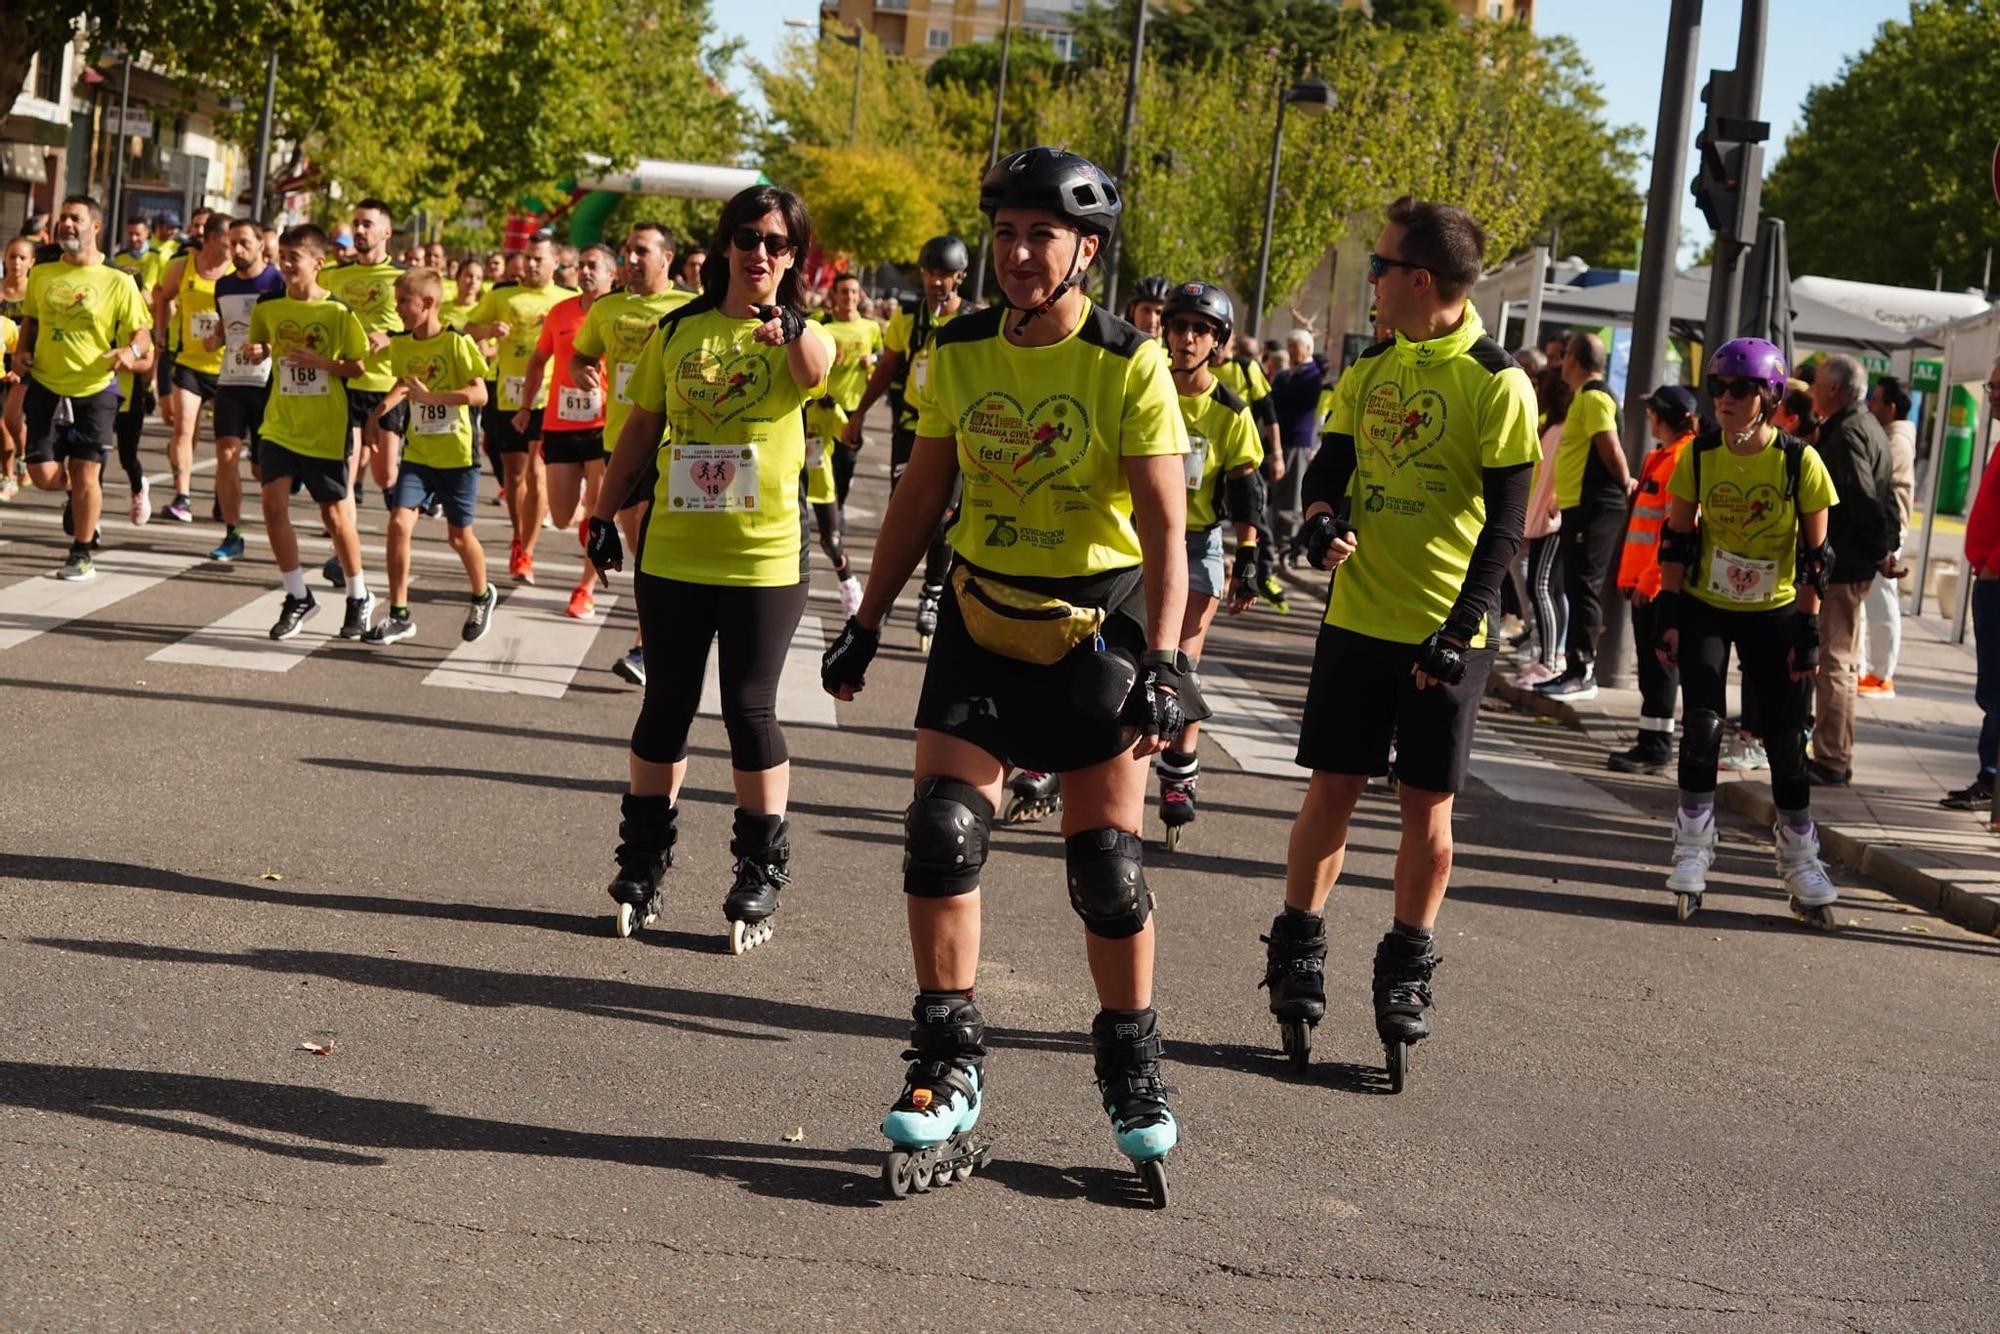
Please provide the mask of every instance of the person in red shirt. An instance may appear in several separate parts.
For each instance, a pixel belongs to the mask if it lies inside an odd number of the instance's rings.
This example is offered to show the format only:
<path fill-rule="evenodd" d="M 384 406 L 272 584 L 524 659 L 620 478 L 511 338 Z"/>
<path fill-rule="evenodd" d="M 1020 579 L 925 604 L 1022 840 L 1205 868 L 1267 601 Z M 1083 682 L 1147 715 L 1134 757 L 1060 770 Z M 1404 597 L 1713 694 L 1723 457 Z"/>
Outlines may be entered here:
<path fill-rule="evenodd" d="M 1956 810 L 1987 810 L 1992 804 L 1996 772 L 2000 772 L 2000 450 L 1995 450 L 1988 464 L 1967 521 L 1964 543 L 1965 563 L 1974 581 L 1971 592 L 1971 612 L 1976 648 L 1975 700 L 1984 715 L 1977 743 L 1978 773 L 1970 785 L 1945 795 L 1939 805 Z M 2000 415 L 2000 359 L 1989 372 L 1986 390 L 1990 407 Z"/>
<path fill-rule="evenodd" d="M 1669 507 L 1668 483 L 1685 447 L 1703 427 L 1695 394 L 1683 385 L 1661 385 L 1647 397 L 1648 423 L 1656 447 L 1641 464 L 1636 494 L 1629 518 L 1616 583 L 1630 604 L 1635 644 L 1641 646 L 1637 667 L 1642 703 L 1636 745 L 1608 757 L 1608 768 L 1623 773 L 1663 773 L 1673 757 L 1674 716 L 1679 687 L 1677 668 L 1665 665 L 1643 647 L 1657 641 L 1654 600 L 1660 590 L 1659 537 Z"/>
<path fill-rule="evenodd" d="M 577 267 L 580 294 L 552 306 L 543 323 L 537 347 L 525 370 L 525 402 L 535 401 L 545 374 L 551 379 L 538 448 L 547 470 L 547 497 L 551 521 L 559 531 L 570 531 L 594 506 L 605 468 L 604 399 L 601 383 L 587 389 L 579 386 L 572 375 L 573 342 L 592 304 L 609 291 L 618 266 L 617 256 L 606 246 L 594 244 L 580 252 Z M 594 611 L 593 572 L 587 564 L 569 602 L 568 614 L 582 619 Z"/>

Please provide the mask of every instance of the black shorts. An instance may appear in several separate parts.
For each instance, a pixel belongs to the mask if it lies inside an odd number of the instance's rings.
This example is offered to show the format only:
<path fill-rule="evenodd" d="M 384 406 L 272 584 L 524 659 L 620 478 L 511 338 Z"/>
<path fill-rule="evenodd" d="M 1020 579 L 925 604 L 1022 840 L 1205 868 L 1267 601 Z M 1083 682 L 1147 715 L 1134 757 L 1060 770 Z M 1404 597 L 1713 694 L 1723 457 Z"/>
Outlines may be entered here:
<path fill-rule="evenodd" d="M 252 439 L 260 426 L 266 402 L 267 390 L 261 387 L 237 386 L 222 386 L 216 398 L 213 413 L 213 432 L 218 439 L 231 438 L 248 441 Z"/>
<path fill-rule="evenodd" d="M 997 654 L 976 644 L 967 632 L 954 594 L 948 588 L 940 604 L 938 627 L 929 653 L 914 726 L 937 731 L 969 743 L 1013 766 L 1056 774 L 1085 769 L 1110 759 L 1132 746 L 1133 739 L 1115 714 L 1077 701 L 1096 654 L 1084 646 L 1052 666 L 1040 666 Z M 1101 631 L 1106 650 L 1127 657 L 1135 667 L 1147 647 L 1143 625 L 1126 614 L 1112 613 Z"/>
<path fill-rule="evenodd" d="M 1297 763 L 1311 770 L 1357 776 L 1386 774 L 1393 742 L 1397 780 L 1422 790 L 1455 794 L 1461 789 L 1469 764 L 1479 707 L 1494 660 L 1493 648 L 1467 651 L 1467 674 L 1459 684 L 1417 690 L 1411 671 L 1418 646 L 1379 639 L 1325 624 L 1319 631 L 1301 727 Z"/>
<path fill-rule="evenodd" d="M 351 388 L 347 389 L 349 425 L 351 429 L 364 429 L 367 418 L 386 396 L 387 391 L 365 391 Z M 408 398 L 382 417 L 381 428 L 385 431 L 400 436 L 407 434 L 409 411 Z"/>
<path fill-rule="evenodd" d="M 528 428 L 525 432 L 517 431 L 514 426 L 515 411 L 497 409 L 488 421 L 489 447 L 492 452 L 499 454 L 528 453 L 534 441 L 542 437 L 543 410 L 530 409 Z"/>
<path fill-rule="evenodd" d="M 350 495 L 348 459 L 328 459 L 303 455 L 275 442 L 262 440 L 257 455 L 261 485 L 267 488 L 276 483 L 298 479 L 316 504 L 334 504 Z"/>
<path fill-rule="evenodd" d="M 115 423 L 120 405 L 115 382 L 98 394 L 79 398 L 65 398 L 29 377 L 24 391 L 24 417 L 27 434 L 24 456 L 27 463 L 38 464 L 73 462 L 103 464 L 107 450 L 115 449 Z"/>
<path fill-rule="evenodd" d="M 173 387 L 176 364 L 176 353 L 173 347 L 157 344 L 158 350 L 155 373 L 155 381 L 158 397 L 162 400 L 166 399 Z"/>
<path fill-rule="evenodd" d="M 545 431 L 542 436 L 542 451 L 545 463 L 578 465 L 602 461 L 605 457 L 603 428 L 578 430 Z"/>
<path fill-rule="evenodd" d="M 195 370 L 185 365 L 176 364 L 172 373 L 172 383 L 176 388 L 195 395 L 203 402 L 213 401 L 217 397 L 219 390 L 217 374 Z"/>

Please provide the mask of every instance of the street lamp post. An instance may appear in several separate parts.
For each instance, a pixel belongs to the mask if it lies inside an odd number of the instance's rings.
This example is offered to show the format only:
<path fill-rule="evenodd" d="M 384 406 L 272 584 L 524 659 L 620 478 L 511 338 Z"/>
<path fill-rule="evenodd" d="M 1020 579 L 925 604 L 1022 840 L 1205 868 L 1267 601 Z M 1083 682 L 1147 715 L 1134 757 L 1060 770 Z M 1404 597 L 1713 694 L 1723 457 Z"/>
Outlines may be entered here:
<path fill-rule="evenodd" d="M 265 93 L 257 133 L 252 183 L 251 216 L 261 222 L 265 222 L 264 201 L 266 189 L 278 64 L 278 55 L 274 48 L 268 59 Z"/>
<path fill-rule="evenodd" d="M 124 51 L 122 55 L 122 65 L 117 132 L 114 138 L 115 145 L 112 182 L 110 192 L 110 226 L 115 229 L 123 226 L 122 199 L 124 174 L 128 143 L 124 123 L 128 113 L 132 66 L 130 51 Z"/>
<path fill-rule="evenodd" d="M 1265 309 L 1284 127 L 1287 106 L 1297 105 L 1302 113 L 1315 116 L 1323 114 L 1335 105 L 1334 92 L 1318 78 L 1307 78 L 1296 83 L 1280 96 L 1275 124 L 1252 318 L 1252 336 L 1261 344 Z"/>
<path fill-rule="evenodd" d="M 987 169 L 991 170 L 998 160 L 1003 127 L 1004 101 L 1011 50 L 1011 27 L 1013 0 L 1004 0 L 1000 55 Z M 975 304 L 983 304 L 990 237 L 989 231 L 982 230 L 979 243 L 977 266 L 974 273 L 972 298 Z"/>

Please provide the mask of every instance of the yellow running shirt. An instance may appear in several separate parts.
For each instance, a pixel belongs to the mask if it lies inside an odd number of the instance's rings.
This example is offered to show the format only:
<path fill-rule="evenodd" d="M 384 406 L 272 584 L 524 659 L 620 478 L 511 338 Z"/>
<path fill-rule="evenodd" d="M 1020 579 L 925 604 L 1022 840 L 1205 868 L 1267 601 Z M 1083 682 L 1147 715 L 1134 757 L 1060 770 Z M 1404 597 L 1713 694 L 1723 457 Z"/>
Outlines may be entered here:
<path fill-rule="evenodd" d="M 601 378 L 606 389 L 604 439 L 606 453 L 614 452 L 622 429 L 632 409 L 630 383 L 643 351 L 662 317 L 693 299 L 689 293 L 672 289 L 651 295 L 623 292 L 608 293 L 594 301 L 575 337 L 572 353 L 599 358 Z"/>
<path fill-rule="evenodd" d="M 805 462 L 808 503 L 817 505 L 838 503 L 837 479 L 834 472 L 833 457 L 850 414 L 836 403 L 830 407 L 824 398 L 813 401 L 805 410 Z"/>
<path fill-rule="evenodd" d="M 926 374 L 912 373 L 910 388 L 919 437 L 955 440 L 964 492 L 959 517 L 947 536 L 954 549 L 974 564 L 1006 576 L 1091 576 L 1139 565 L 1143 559 L 1122 462 L 1125 457 L 1187 454 L 1189 441 L 1162 346 L 1087 301 L 1080 321 L 1061 341 L 1046 347 L 1019 347 L 1005 341 L 1003 326 L 1019 314 L 997 306 L 956 320 L 936 335 Z"/>
<path fill-rule="evenodd" d="M 706 585 L 781 586 L 800 583 L 799 477 L 805 460 L 802 406 L 823 392 L 823 384 L 800 386 L 791 375 L 788 347 L 763 345 L 750 337 L 761 321 L 731 318 L 711 307 L 666 321 L 646 344 L 628 387 L 634 406 L 667 418 L 667 442 L 657 449 L 658 480 L 639 565 L 649 575 Z M 817 327 L 808 324 L 801 336 L 831 342 Z"/>
<path fill-rule="evenodd" d="M 1801 443 L 1796 507 L 1791 503 L 1782 434 L 1751 456 L 1738 455 L 1723 444 L 1719 434 L 1711 432 L 1684 449 L 1668 483 L 1671 497 L 1698 504 L 1700 551 L 1696 565 L 1684 572 L 1683 589 L 1692 597 L 1720 610 L 1751 612 L 1778 609 L 1794 602 L 1799 517 L 1839 503 L 1829 472 L 1814 447 Z M 1699 450 L 1701 495 L 1695 495 L 1694 467 Z"/>
<path fill-rule="evenodd" d="M 375 263 L 359 263 L 331 266 L 323 270 L 318 279 L 320 286 L 353 311 L 366 335 L 403 332 L 403 324 L 395 309 L 394 284 L 407 267 L 403 264 L 386 259 Z M 388 370 L 385 347 L 382 351 L 367 354 L 364 374 L 348 382 L 348 387 L 359 392 L 384 393 L 394 385 L 394 377 Z"/>
<path fill-rule="evenodd" d="M 972 312 L 970 306 L 962 300 L 954 312 L 936 316 L 931 315 L 925 302 L 920 300 L 901 304 L 888 323 L 884 336 L 884 348 L 901 354 L 905 364 L 898 376 L 900 383 L 893 388 L 901 399 L 893 426 L 913 429 L 916 421 L 915 393 L 924 373 L 924 364 L 940 330 L 954 320 Z"/>
<path fill-rule="evenodd" d="M 346 382 L 329 372 L 286 363 L 283 354 L 302 346 L 335 361 L 367 357 L 367 337 L 356 314 L 342 303 L 328 298 L 306 302 L 281 294 L 260 300 L 252 309 L 247 343 L 266 346 L 273 369 L 259 436 L 302 456 L 325 459 L 345 459 L 350 444 Z"/>
<path fill-rule="evenodd" d="M 152 327 L 151 313 L 132 277 L 102 262 L 81 265 L 56 261 L 36 265 L 29 272 L 22 318 L 37 320 L 31 379 L 57 395 L 74 398 L 98 395 L 112 384 L 113 376 L 107 354 L 115 347 L 128 343 L 136 331 Z"/>
<path fill-rule="evenodd" d="M 829 373 L 827 393 L 846 415 L 859 405 L 873 368 L 871 361 L 885 346 L 882 328 L 871 320 L 857 317 L 846 321 L 829 320 L 820 327 L 832 338 L 836 349 L 836 363 Z"/>
<path fill-rule="evenodd" d="M 1382 640 L 1416 645 L 1442 626 L 1459 597 L 1486 514 L 1483 469 L 1530 465 L 1540 457 L 1535 396 L 1526 374 L 1484 330 L 1476 311 L 1469 305 L 1458 329 L 1423 343 L 1398 337 L 1368 348 L 1338 382 L 1328 434 L 1352 436 L 1358 464 L 1349 488 L 1358 547 L 1335 577 L 1324 623 Z M 1484 627 L 1470 647 L 1485 644 Z"/>
<path fill-rule="evenodd" d="M 486 361 L 471 338 L 457 330 L 445 329 L 430 339 L 419 339 L 407 332 L 393 335 L 386 351 L 389 368 L 395 379 L 412 379 L 433 392 L 456 392 L 484 379 L 489 372 Z M 475 466 L 472 428 L 469 411 L 464 405 L 425 405 L 409 399 L 409 425 L 403 453 L 404 462 L 439 469 L 462 469 Z"/>
<path fill-rule="evenodd" d="M 1216 499 L 1222 478 L 1245 465 L 1260 466 L 1265 454 L 1246 403 L 1218 380 L 1201 394 L 1177 397 L 1191 448 L 1185 462 L 1188 487 L 1186 528 L 1189 533 L 1205 533 L 1219 522 Z"/>
<path fill-rule="evenodd" d="M 201 374 L 219 375 L 222 367 L 223 349 L 207 349 L 203 340 L 221 330 L 220 317 L 215 295 L 215 279 L 205 278 L 198 272 L 196 257 L 191 253 L 183 266 L 175 300 L 174 326 L 177 348 L 176 365 Z"/>
<path fill-rule="evenodd" d="M 1234 358 L 1228 358 L 1213 368 L 1213 375 L 1248 405 L 1253 406 L 1269 396 L 1271 388 L 1262 366 L 1255 360 L 1247 358 L 1240 361 Z"/>
<path fill-rule="evenodd" d="M 1625 495 L 1592 443 L 1597 434 L 1618 429 L 1618 407 L 1600 379 L 1584 386 L 1575 396 L 1564 423 L 1556 463 L 1557 473 L 1555 490 L 1558 507 L 1565 510 L 1582 504 L 1586 497 L 1618 505 L 1625 504 Z"/>
<path fill-rule="evenodd" d="M 525 408 L 540 408 L 546 405 L 552 375 L 545 373 L 535 403 L 524 402 L 526 369 L 536 350 L 543 322 L 552 307 L 580 293 L 552 282 L 536 289 L 517 284 L 499 286 L 482 297 L 467 322 L 474 325 L 504 322 L 510 326 L 509 332 L 500 340 L 495 374 L 499 385 L 499 409 L 508 415 Z"/>

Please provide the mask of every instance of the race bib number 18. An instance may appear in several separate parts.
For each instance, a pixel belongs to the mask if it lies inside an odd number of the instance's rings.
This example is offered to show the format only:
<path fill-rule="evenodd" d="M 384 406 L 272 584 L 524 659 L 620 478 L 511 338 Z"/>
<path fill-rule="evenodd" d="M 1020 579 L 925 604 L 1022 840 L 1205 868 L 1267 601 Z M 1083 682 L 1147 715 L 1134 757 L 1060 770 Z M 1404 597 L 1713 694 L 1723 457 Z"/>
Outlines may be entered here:
<path fill-rule="evenodd" d="M 756 510 L 758 502 L 757 453 L 755 445 L 723 446 L 696 444 L 675 444 L 668 447 L 669 505 L 676 512 L 739 512 Z"/>

